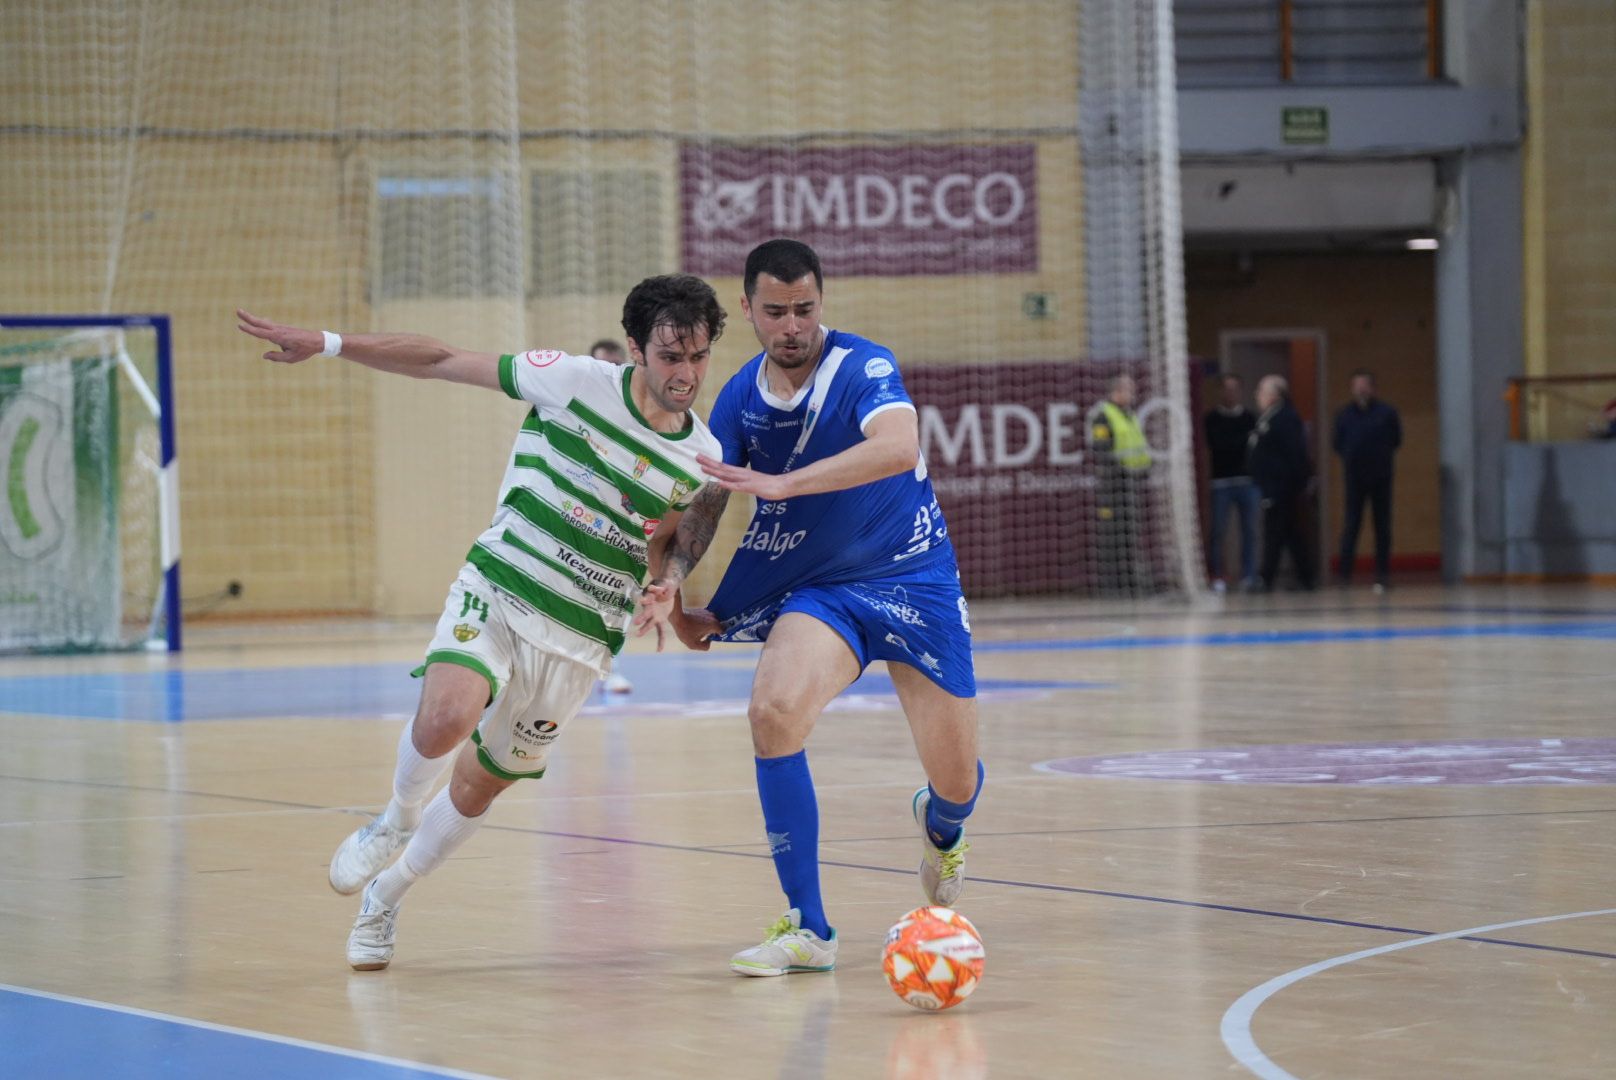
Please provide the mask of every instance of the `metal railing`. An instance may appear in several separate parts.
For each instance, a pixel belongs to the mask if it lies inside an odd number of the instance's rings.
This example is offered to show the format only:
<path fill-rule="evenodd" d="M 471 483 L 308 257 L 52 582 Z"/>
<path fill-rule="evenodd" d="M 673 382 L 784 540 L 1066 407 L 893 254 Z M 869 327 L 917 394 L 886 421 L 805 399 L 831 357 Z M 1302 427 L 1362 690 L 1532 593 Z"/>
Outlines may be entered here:
<path fill-rule="evenodd" d="M 1538 442 L 1616 437 L 1616 371 L 1601 373 L 1510 377 L 1502 398 L 1509 406 L 1510 440 Z"/>

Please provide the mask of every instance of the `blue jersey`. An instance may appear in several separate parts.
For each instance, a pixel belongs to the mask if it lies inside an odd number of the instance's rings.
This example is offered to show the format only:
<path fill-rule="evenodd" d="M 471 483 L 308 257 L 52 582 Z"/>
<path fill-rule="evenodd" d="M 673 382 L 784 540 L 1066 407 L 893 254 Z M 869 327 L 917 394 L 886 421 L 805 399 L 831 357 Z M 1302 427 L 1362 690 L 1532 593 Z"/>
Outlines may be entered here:
<path fill-rule="evenodd" d="M 943 517 L 921 459 L 916 469 L 849 489 L 760 503 L 709 607 L 720 620 L 731 618 L 767 599 L 807 585 L 865 582 L 906 575 L 945 562 L 952 575 L 953 555 Z M 876 415 L 895 409 L 915 410 L 888 349 L 865 339 L 838 331 L 827 331 L 824 352 L 812 378 L 788 401 L 769 393 L 764 377 L 764 354 L 751 359 L 722 389 L 709 417 L 709 428 L 722 445 L 724 462 L 778 475 L 833 456 L 863 441 L 865 428 Z"/>

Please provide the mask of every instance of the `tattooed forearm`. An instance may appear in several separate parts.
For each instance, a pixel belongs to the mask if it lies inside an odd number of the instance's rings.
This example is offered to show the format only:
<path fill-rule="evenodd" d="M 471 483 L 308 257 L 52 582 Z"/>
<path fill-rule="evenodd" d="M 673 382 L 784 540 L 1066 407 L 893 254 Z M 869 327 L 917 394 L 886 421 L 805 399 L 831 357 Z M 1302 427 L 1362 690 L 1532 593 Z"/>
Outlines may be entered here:
<path fill-rule="evenodd" d="M 698 492 L 680 520 L 677 531 L 664 558 L 660 579 L 676 587 L 685 579 L 709 548 L 719 521 L 727 505 L 729 492 L 710 482 Z"/>

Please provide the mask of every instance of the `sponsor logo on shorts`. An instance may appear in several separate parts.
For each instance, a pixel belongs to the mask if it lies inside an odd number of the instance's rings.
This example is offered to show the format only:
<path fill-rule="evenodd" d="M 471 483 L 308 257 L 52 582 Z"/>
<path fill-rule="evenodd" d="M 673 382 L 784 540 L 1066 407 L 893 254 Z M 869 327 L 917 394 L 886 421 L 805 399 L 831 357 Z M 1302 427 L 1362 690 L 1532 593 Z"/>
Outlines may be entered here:
<path fill-rule="evenodd" d="M 533 745 L 542 746 L 550 744 L 558 737 L 560 725 L 553 721 L 545 721 L 535 724 L 528 724 L 518 720 L 514 726 L 513 732 L 516 739 Z M 524 756 L 518 750 L 513 749 L 520 756 Z"/>
<path fill-rule="evenodd" d="M 894 370 L 892 362 L 888 359 L 883 357 L 875 357 L 866 362 L 865 369 L 866 376 L 871 379 L 885 378 L 890 376 Z"/>
<path fill-rule="evenodd" d="M 903 586 L 897 586 L 890 592 L 879 592 L 873 597 L 862 591 L 854 590 L 851 594 L 870 607 L 905 625 L 923 627 L 927 626 L 919 609 L 908 603 L 907 592 Z"/>
<path fill-rule="evenodd" d="M 480 632 L 478 628 L 466 623 L 456 624 L 453 630 L 453 635 L 457 641 L 463 643 L 468 642 L 479 636 Z"/>
<path fill-rule="evenodd" d="M 723 634 L 725 641 L 742 642 L 762 640 L 762 636 L 772 625 L 781 606 L 793 594 L 787 593 L 777 601 L 753 608 L 735 617 L 723 625 Z"/>

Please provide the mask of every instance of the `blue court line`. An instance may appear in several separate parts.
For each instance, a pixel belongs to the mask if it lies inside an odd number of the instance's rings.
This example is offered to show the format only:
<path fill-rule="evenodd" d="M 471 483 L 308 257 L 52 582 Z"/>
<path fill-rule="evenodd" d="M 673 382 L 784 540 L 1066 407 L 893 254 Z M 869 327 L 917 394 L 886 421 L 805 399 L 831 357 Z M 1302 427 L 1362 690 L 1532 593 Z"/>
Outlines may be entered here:
<path fill-rule="evenodd" d="M 0 711 L 83 719 L 165 722 L 299 717 L 366 717 L 414 713 L 419 693 L 419 682 L 409 677 L 410 664 L 372 664 L 63 675 L 0 677 Z M 748 699 L 753 675 L 750 667 L 704 662 L 676 655 L 667 657 L 636 656 L 620 662 L 620 669 L 635 682 L 637 698 L 658 703 Z M 1075 690 L 1110 689 L 1113 683 L 1066 680 L 979 680 L 980 691 Z M 843 693 L 890 696 L 896 694 L 888 675 L 871 669 Z"/>
<path fill-rule="evenodd" d="M 1351 628 L 1228 632 L 1169 635 L 1114 635 L 1092 638 L 1067 638 L 993 642 L 975 641 L 972 648 L 975 653 L 990 653 L 1065 650 L 1076 651 L 1119 650 L 1196 646 L 1209 647 L 1260 645 L 1285 645 L 1387 640 L 1522 637 L 1616 639 L 1616 621 L 1605 622 L 1492 624 L 1473 626 Z"/>
<path fill-rule="evenodd" d="M 1295 607 L 1241 606 L 1224 608 L 1207 614 L 1219 620 L 1238 621 L 1281 617 L 1315 619 L 1340 616 L 1379 616 L 1422 614 L 1456 616 L 1557 617 L 1616 620 L 1616 610 L 1562 607 L 1431 605 L 1396 605 L 1374 604 Z M 973 625 L 1017 625 L 1059 622 L 1112 624 L 1185 619 L 1190 610 L 1124 610 L 1108 612 L 1052 612 L 1045 614 L 1013 615 L 973 615 Z"/>
<path fill-rule="evenodd" d="M 317 1043 L 0 983 L 0 1059 L 9 1077 L 143 1077 L 249 1080 L 273 1080 L 293 1076 L 317 1076 L 325 1080 L 426 1080 L 445 1077 L 489 1080 L 482 1075 L 421 1064 Z"/>

